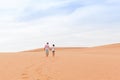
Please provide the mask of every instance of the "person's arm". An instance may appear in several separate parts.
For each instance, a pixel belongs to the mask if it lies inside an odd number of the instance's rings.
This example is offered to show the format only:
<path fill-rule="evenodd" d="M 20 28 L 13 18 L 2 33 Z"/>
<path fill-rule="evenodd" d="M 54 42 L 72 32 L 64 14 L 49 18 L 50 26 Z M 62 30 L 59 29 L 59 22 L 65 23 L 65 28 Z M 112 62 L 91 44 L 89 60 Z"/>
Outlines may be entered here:
<path fill-rule="evenodd" d="M 51 50 L 51 47 L 49 47 L 49 50 Z"/>
<path fill-rule="evenodd" d="M 47 46 L 44 46 L 44 51 L 46 47 Z"/>

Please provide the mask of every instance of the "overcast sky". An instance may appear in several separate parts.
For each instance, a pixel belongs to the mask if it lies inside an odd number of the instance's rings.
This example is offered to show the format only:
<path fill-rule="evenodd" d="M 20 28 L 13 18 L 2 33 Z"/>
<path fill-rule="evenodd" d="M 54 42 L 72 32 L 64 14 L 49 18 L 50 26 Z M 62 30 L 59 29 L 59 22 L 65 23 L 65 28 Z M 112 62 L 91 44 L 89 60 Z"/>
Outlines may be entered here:
<path fill-rule="evenodd" d="M 106 44 L 116 43 L 120 42 L 120 0 L 0 0 L 0 52 L 17 51 L 39 48 L 43 47 L 46 42 L 50 42 L 50 46 L 53 42 L 56 46 L 60 47 L 61 46 L 70 46 L 70 47 L 74 46 L 79 47 L 92 46 L 96 46 Z"/>

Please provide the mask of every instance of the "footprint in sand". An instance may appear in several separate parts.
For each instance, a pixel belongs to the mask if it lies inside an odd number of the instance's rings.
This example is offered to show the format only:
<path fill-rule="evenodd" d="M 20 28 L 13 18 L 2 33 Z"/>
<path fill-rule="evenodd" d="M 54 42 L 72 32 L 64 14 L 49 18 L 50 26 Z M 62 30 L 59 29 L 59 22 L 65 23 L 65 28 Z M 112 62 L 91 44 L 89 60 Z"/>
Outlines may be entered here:
<path fill-rule="evenodd" d="M 28 74 L 24 73 L 20 76 L 22 76 L 22 80 L 28 80 L 29 79 Z"/>
<path fill-rule="evenodd" d="M 59 76 L 58 71 L 54 70 L 51 65 L 53 64 L 47 64 L 52 62 L 47 61 L 45 62 L 43 61 L 40 66 L 40 64 L 31 64 L 30 66 L 26 67 L 26 68 L 21 76 L 22 76 L 22 80 L 59 80 L 61 79 L 57 79 L 58 74 Z"/>

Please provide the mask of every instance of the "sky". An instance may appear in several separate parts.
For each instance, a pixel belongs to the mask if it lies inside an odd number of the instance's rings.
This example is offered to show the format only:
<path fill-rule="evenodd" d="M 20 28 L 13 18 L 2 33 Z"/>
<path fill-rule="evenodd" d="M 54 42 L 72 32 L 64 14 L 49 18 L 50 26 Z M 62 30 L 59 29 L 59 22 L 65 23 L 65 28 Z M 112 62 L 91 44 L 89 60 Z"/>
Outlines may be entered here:
<path fill-rule="evenodd" d="M 58 47 L 89 47 L 103 45 L 105 44 L 118 43 L 120 42 L 120 0 L 0 0 L 0 52 L 13 52 L 26 50 L 40 48 L 44 47 L 47 41 L 48 43 L 49 41 L 50 45 L 55 44 L 57 48 Z"/>

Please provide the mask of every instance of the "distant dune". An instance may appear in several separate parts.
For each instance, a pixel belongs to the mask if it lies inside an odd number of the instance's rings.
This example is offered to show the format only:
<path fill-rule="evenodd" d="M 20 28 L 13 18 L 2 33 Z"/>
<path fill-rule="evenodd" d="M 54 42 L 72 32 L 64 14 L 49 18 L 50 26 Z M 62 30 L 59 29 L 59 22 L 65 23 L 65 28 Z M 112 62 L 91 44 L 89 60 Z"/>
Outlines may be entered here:
<path fill-rule="evenodd" d="M 89 47 L 56 47 L 56 50 L 60 50 L 67 49 L 84 49 Z M 37 52 L 45 50 L 42 48 L 38 48 L 40 49 L 35 49 L 31 50 L 21 51 L 22 52 Z"/>
<path fill-rule="evenodd" d="M 120 80 L 120 43 L 116 44 L 113 44 L 95 47 L 87 48 L 77 47 L 57 48 L 56 51 L 56 56 L 52 58 L 52 54 L 51 51 L 49 57 L 45 57 L 45 53 L 43 49 L 37 49 L 25 51 L 14 53 L 0 53 L 0 80 Z"/>
<path fill-rule="evenodd" d="M 93 47 L 59 47 L 55 48 L 58 50 L 69 49 L 85 49 L 98 48 L 98 49 L 105 48 L 119 48 L 120 47 L 120 43 L 115 43 L 117 44 L 111 44 L 99 46 Z M 36 49 L 23 51 L 21 52 L 37 52 L 45 50 L 42 48 L 38 48 L 40 49 Z"/>
<path fill-rule="evenodd" d="M 117 44 L 110 44 L 101 46 L 97 46 L 97 48 L 119 48 L 120 47 L 120 43 L 115 43 Z"/>

